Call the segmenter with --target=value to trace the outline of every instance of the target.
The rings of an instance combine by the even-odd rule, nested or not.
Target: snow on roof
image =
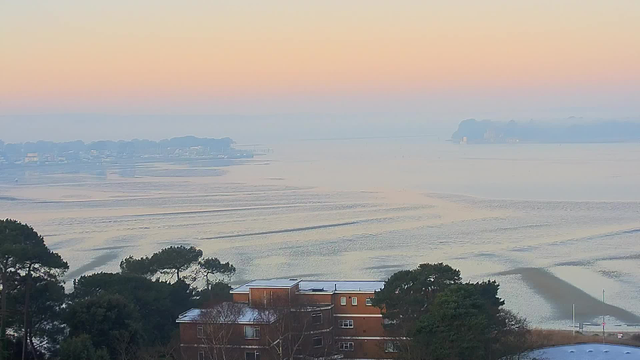
[[[201,309],[193,308],[183,313],[178,317],[177,322],[182,323],[194,322],[199,323],[218,323],[251,324],[270,323],[275,321],[275,314],[267,311],[261,311],[246,304],[240,303],[225,302],[215,307],[208,309]]]
[[[288,288],[292,287],[301,281],[297,279],[266,279],[264,280],[254,280],[250,282],[236,288],[231,291],[234,292],[249,292],[249,288]]]
[[[528,358],[536,358],[552,360],[570,360],[577,359],[584,360],[612,360],[638,358],[640,355],[640,348],[620,345],[602,344],[581,344],[579,345],[570,345],[553,347],[535,350],[527,354]]]
[[[333,281],[310,280],[306,281],[300,281],[300,292],[315,292],[319,291],[330,292],[351,292],[349,291],[358,292],[373,292],[380,290],[384,287],[384,281]]]

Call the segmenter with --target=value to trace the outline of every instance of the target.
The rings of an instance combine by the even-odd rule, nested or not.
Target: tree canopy
[[[70,360],[109,360],[109,355],[105,349],[96,350],[93,345],[90,335],[83,334],[75,337],[68,338],[61,343],[60,350],[60,355],[61,359]]]
[[[179,314],[193,307],[229,300],[231,287],[226,283],[235,272],[235,267],[216,258],[203,258],[203,251],[194,247],[174,246],[163,249],[149,256],[125,258],[120,264],[121,273],[98,273],[82,276],[73,282],[73,292],[65,294],[62,278],[68,266],[61,256],[47,247],[42,236],[29,226],[14,220],[0,220],[0,280],[2,285],[0,327],[0,359],[62,359],[113,360],[149,358],[171,358],[174,351],[178,327],[175,321]]]
[[[159,273],[163,275],[168,275],[171,280],[175,276],[176,281],[181,281],[181,274],[190,270],[197,265],[203,254],[201,250],[194,247],[178,246],[170,246],[155,253],[150,257],[142,257],[137,259],[130,256],[121,262],[120,267],[123,273],[128,273],[145,276],[153,276]]]
[[[474,283],[464,283],[461,278],[460,271],[442,263],[435,264],[421,264],[416,269],[399,271],[391,276],[386,282],[382,290],[376,292],[373,303],[381,309],[390,330],[395,331],[395,335],[406,340],[396,343],[401,359],[438,360],[489,360],[500,359],[523,352],[528,329],[524,320],[502,308],[504,301],[498,297],[499,285],[493,281]]]
[[[60,255],[50,250],[45,244],[44,239],[30,226],[11,219],[0,220],[0,280],[2,287],[0,294],[0,359],[5,359],[6,351],[7,325],[17,325],[9,322],[8,313],[8,305],[9,297],[13,295],[15,304],[21,303],[16,298],[19,294],[23,300],[22,306],[19,310],[22,314],[22,356],[23,360],[27,351],[27,341],[30,340],[31,350],[35,355],[37,351],[33,343],[33,315],[31,311],[31,294],[34,284],[50,282],[52,292],[39,292],[40,297],[55,294],[55,286],[68,268],[68,264],[64,261]],[[37,299],[37,306],[44,306],[48,299],[46,297]],[[39,291],[44,290],[37,287]]]
[[[69,328],[69,336],[89,335],[92,340],[93,346],[98,349],[105,348],[112,359],[123,358],[123,354],[133,354],[142,341],[141,318],[134,305],[122,296],[111,294],[103,294],[98,296],[78,301],[70,305],[66,317],[66,322]]]
[[[373,301],[374,305],[382,308],[385,318],[392,324],[408,329],[412,328],[418,319],[422,315],[438,293],[450,286],[461,282],[460,271],[442,263],[435,264],[421,264],[414,270],[403,270],[395,273],[386,281],[382,290],[376,292]]]
[[[121,272],[127,274],[138,275],[152,278],[159,274],[172,281],[179,281],[183,280],[192,283],[199,280],[204,281],[208,289],[213,283],[222,281],[219,277],[225,280],[232,276],[236,271],[235,267],[228,262],[223,263],[217,258],[202,258],[203,251],[193,246],[188,247],[180,245],[164,248],[149,257],[134,258],[133,256],[126,257],[120,264]]]
[[[199,262],[199,266],[201,271],[204,275],[207,288],[209,288],[212,283],[210,276],[220,275],[224,277],[229,277],[233,275],[236,271],[235,267],[228,262],[223,263],[217,258],[205,258]]]
[[[74,290],[69,297],[74,301],[88,299],[105,294],[111,294],[122,296],[133,306],[140,317],[145,320],[145,326],[140,329],[143,334],[143,343],[150,346],[156,344],[168,342],[172,333],[175,329],[175,320],[179,314],[191,306],[193,290],[181,282],[172,284],[160,281],[154,281],[144,277],[130,274],[98,273],[79,277],[74,286]]]
[[[488,359],[496,340],[493,336],[499,329],[498,313],[502,302],[497,296],[498,285],[489,281],[488,283],[466,284],[456,284],[446,289],[437,295],[429,310],[419,320],[413,335],[414,352],[429,354],[428,360],[459,360]]]

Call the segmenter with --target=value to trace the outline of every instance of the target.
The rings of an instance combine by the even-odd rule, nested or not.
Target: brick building
[[[295,358],[318,359],[392,359],[397,347],[397,339],[386,333],[383,327],[383,320],[380,310],[370,304],[375,291],[381,289],[385,283],[378,281],[303,281],[296,279],[255,280],[232,290],[233,301],[217,305],[209,309],[192,309],[180,315],[177,321],[180,325],[181,350],[184,360],[279,360]]]

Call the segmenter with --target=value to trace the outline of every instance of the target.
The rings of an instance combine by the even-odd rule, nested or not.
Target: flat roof
[[[301,281],[298,279],[265,279],[261,280],[254,280],[238,287],[233,289],[231,292],[234,293],[248,293],[250,288],[290,288],[294,286]]]
[[[337,281],[315,280],[307,280],[301,281],[299,287],[301,292],[317,292],[322,289],[325,292],[374,292],[380,290],[384,287],[384,281]]]
[[[325,280],[309,280],[287,279],[269,279],[267,280],[256,280],[252,281],[233,289],[231,293],[248,293],[250,288],[290,288],[299,283],[299,291],[304,293],[311,292],[364,292],[371,293],[380,290],[384,287],[384,281],[354,280],[356,281],[346,280],[339,280],[335,281]]]
[[[638,358],[640,355],[640,348],[628,346],[608,344],[580,344],[578,345],[569,345],[553,347],[535,350],[527,354],[528,358],[536,358],[552,360],[570,360],[574,359],[584,360],[588,359],[593,360],[612,360]]]

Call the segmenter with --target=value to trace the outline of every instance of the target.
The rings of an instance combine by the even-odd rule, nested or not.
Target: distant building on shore
[[[24,160],[25,163],[37,163],[39,160],[38,153],[27,153]]]
[[[180,315],[177,321],[180,325],[180,345],[184,359],[199,360],[222,358],[223,352],[226,358],[250,360],[263,360],[291,358],[312,359],[394,359],[401,338],[392,336],[383,328],[383,318],[379,308],[371,305],[375,290],[381,290],[385,283],[378,281],[303,281],[296,279],[276,279],[271,280],[255,280],[232,290],[233,301],[215,305],[208,309],[192,309]]]

